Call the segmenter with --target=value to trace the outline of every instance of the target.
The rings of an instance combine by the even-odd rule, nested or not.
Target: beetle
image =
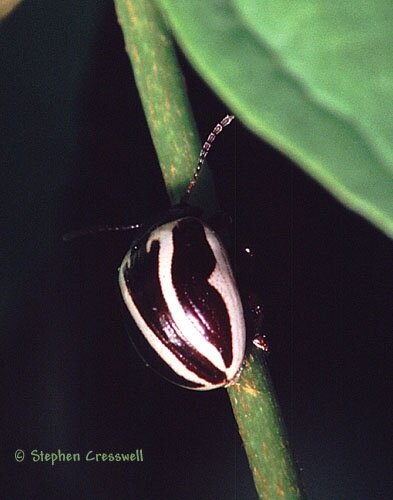
[[[166,214],[134,240],[119,269],[119,285],[126,308],[142,334],[133,338],[136,348],[146,362],[167,379],[176,384],[190,389],[207,390],[229,385],[236,379],[240,371],[245,353],[246,329],[241,299],[226,251],[218,235],[200,217],[200,211],[187,203],[189,197],[211,145],[223,128],[230,124],[234,117],[228,114],[215,126],[202,147],[194,175],[180,203],[170,208]]]
[[[140,224],[125,226],[107,226],[68,233],[62,239],[69,240],[79,236],[104,231],[139,230],[131,244],[119,268],[118,282],[125,307],[125,315],[132,342],[145,362],[166,379],[185,388],[203,391],[227,386],[234,383],[240,374],[246,347],[246,325],[241,298],[227,254],[219,236],[201,217],[202,211],[188,204],[190,195],[198,179],[202,166],[214,140],[221,131],[232,122],[235,116],[227,115],[212,130],[201,149],[194,174],[179,204],[173,205],[147,228]],[[254,302],[251,307],[258,329],[261,319],[261,308]],[[262,335],[257,335],[253,342],[257,347],[268,350]]]

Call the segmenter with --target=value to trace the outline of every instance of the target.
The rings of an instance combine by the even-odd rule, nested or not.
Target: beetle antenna
[[[200,152],[198,162],[193,177],[188,186],[185,193],[182,198],[181,201],[182,204],[187,204],[189,198],[192,190],[197,181],[202,167],[213,142],[223,129],[225,127],[231,123],[234,118],[234,115],[226,115],[214,128],[207,138]]]
[[[70,241],[77,238],[102,232],[121,231],[129,231],[137,229],[143,226],[142,224],[135,224],[131,225],[110,226],[106,225],[95,227],[88,228],[80,230],[72,231],[63,235],[62,237],[63,241]]]

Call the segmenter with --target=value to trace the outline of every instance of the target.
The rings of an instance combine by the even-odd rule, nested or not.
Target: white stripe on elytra
[[[215,233],[208,227],[204,226],[206,237],[211,249],[213,252],[217,263],[215,268],[208,281],[211,286],[216,289],[218,293],[224,300],[230,323],[231,338],[233,359],[231,364],[226,371],[228,380],[231,380],[237,373],[244,357],[245,348],[246,332],[243,310],[241,301],[227,256]],[[230,279],[230,285],[228,282],[228,276]]]
[[[201,378],[193,372],[185,367],[183,363],[165,346],[146,323],[132,299],[125,281],[124,274],[127,266],[130,266],[130,250],[124,258],[119,271],[119,283],[123,298],[127,307],[131,314],[136,324],[154,351],[162,358],[165,363],[171,367],[176,374],[185,379],[194,383],[204,385],[200,388],[194,388],[197,390],[205,390],[220,386],[222,384],[212,384]]]
[[[227,371],[224,361],[218,349],[207,340],[204,336],[204,331],[199,322],[191,315],[186,314],[179,300],[173,284],[172,275],[172,261],[174,252],[173,235],[173,230],[179,221],[174,221],[163,226],[152,232],[146,245],[146,248],[149,253],[151,245],[154,240],[158,240],[160,244],[159,251],[159,279],[163,296],[175,324],[176,324],[181,336],[199,352],[203,356],[209,360],[213,365],[223,372]]]

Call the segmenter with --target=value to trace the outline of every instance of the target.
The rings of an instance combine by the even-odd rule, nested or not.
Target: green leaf
[[[188,0],[179,4],[178,0],[159,0],[179,44],[199,72],[236,115],[252,130],[286,154],[346,205],[365,217],[389,235],[393,237],[393,110],[393,3],[389,0],[334,0],[328,3],[324,0],[199,0]]]

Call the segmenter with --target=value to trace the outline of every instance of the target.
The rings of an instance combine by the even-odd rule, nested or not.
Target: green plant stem
[[[115,0],[116,9],[126,43],[126,49],[131,60],[135,78],[169,195],[172,203],[179,200],[192,176],[199,153],[200,144],[186,94],[182,74],[177,61],[171,37],[160,12],[153,0]],[[288,448],[275,397],[264,363],[260,363],[253,353],[246,358],[245,366],[239,381],[228,389],[233,409],[245,447],[259,497],[270,499],[280,498],[293,499],[302,498],[295,466]],[[214,205],[214,191],[205,169],[205,178],[198,181],[199,197],[203,207]]]
[[[198,135],[188,99],[181,71],[179,69],[172,39],[159,10],[153,0],[114,0],[119,22],[122,28],[127,52],[131,60],[135,79],[159,161],[165,184],[172,203],[179,202],[194,172],[200,148]],[[202,201],[205,207],[211,210],[214,200],[214,189],[208,169],[204,169],[193,194],[196,205]]]
[[[237,383],[228,387],[228,392],[253,475],[256,488],[261,499],[297,499],[304,498],[300,485],[300,481],[297,468],[290,451],[274,390],[264,359],[260,359],[259,354],[255,348],[246,358],[240,379]]]

